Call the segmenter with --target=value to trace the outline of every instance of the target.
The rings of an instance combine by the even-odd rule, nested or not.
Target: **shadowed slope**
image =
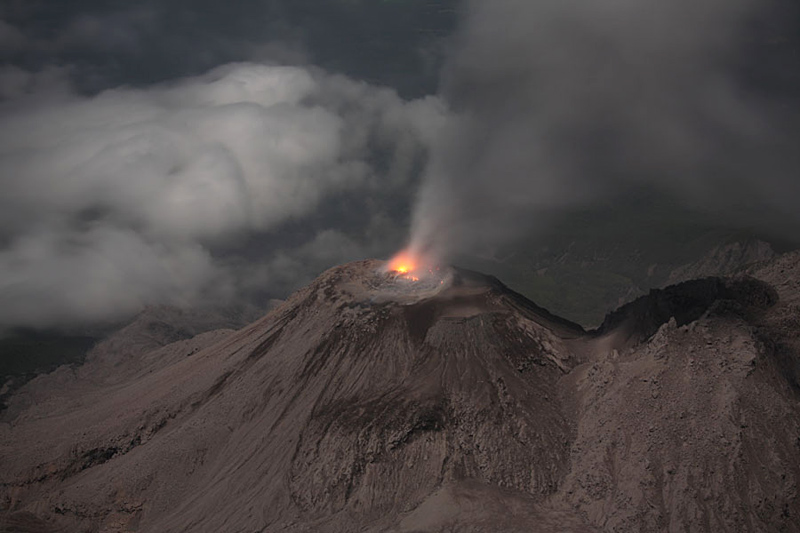
[[[332,268],[267,316],[238,332],[212,332],[153,351],[141,359],[143,367],[118,384],[101,378],[106,367],[96,360],[72,374],[66,370],[36,379],[15,397],[0,430],[0,478],[5,516],[74,530],[127,531],[660,531],[665,529],[709,531],[800,530],[796,484],[800,478],[800,402],[785,371],[797,355],[788,331],[779,329],[795,300],[793,284],[775,291],[755,280],[698,282],[708,290],[694,291],[692,283],[648,297],[610,317],[604,330],[589,334],[508,290],[494,278],[455,269],[439,290],[416,295],[412,286],[396,300],[386,299],[388,279],[374,260]],[[42,400],[21,408],[25,394]]]
[[[283,530],[293,519],[324,520],[328,528],[348,530],[355,516],[359,522],[391,525],[383,519],[411,510],[442,486],[466,478],[519,491],[535,502],[554,492],[566,472],[570,426],[558,398],[557,381],[573,364],[561,338],[583,336],[582,330],[526,303],[493,279],[472,273],[457,273],[454,283],[435,297],[412,304],[371,303],[371,281],[380,263],[365,262],[332,269],[268,316],[222,342],[116,388],[79,391],[80,383],[68,384],[72,405],[31,407],[3,433],[7,450],[64,431],[59,447],[49,443],[7,466],[3,481],[20,493],[33,477],[42,489],[60,487],[59,495],[43,495],[49,506],[77,519],[87,517],[106,524],[121,512],[107,512],[110,497],[136,498],[131,515],[159,530],[241,530],[266,525]],[[37,409],[55,419],[38,420]],[[78,428],[95,427],[87,436]]]

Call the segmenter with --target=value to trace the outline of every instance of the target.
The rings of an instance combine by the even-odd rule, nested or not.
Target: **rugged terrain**
[[[653,292],[609,315],[599,330],[590,332],[554,316],[487,276],[457,270],[441,289],[415,298],[385,298],[380,262],[364,261],[332,269],[260,320],[243,329],[211,331],[143,353],[127,353],[112,342],[92,352],[83,366],[38,377],[10,396],[0,428],[0,531],[691,531],[800,531],[800,254],[788,254],[753,268],[746,277],[698,279]]]

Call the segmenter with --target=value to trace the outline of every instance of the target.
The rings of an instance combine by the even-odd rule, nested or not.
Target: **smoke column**
[[[756,0],[616,0],[601,2],[593,0],[470,0],[443,74],[441,92],[454,116],[432,155],[413,215],[410,250],[419,255],[444,260],[456,253],[477,252],[546,226],[550,214],[643,185],[683,199],[688,203],[736,212],[743,201],[760,205],[798,221],[790,198],[800,198],[796,177],[799,166],[792,143],[797,137],[797,114],[786,116],[786,107],[750,93],[738,77],[745,30],[763,12]]]

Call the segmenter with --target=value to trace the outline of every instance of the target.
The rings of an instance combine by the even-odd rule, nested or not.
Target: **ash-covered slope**
[[[142,357],[143,367],[120,383],[102,379],[102,364],[71,374],[66,370],[34,380],[14,397],[0,427],[0,502],[5,522],[20,530],[125,531],[525,531],[800,530],[797,483],[800,478],[800,402],[790,363],[797,354],[791,327],[781,329],[798,286],[779,289],[779,304],[771,287],[753,280],[720,282],[731,290],[703,300],[702,309],[663,311],[663,305],[641,303],[641,309],[660,309],[642,321],[634,306],[594,334],[555,317],[490,278],[462,270],[423,290],[397,284],[380,272],[381,262],[367,261],[331,269],[263,319],[236,333],[213,334],[167,346]],[[790,274],[800,280],[798,261]]]

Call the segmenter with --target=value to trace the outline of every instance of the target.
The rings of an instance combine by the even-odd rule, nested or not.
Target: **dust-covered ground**
[[[241,330],[216,330],[154,349],[141,342],[132,350],[124,330],[93,350],[84,365],[38,377],[10,396],[0,427],[0,531],[275,531],[307,532],[398,531],[800,531],[800,254],[788,254],[753,268],[745,277],[695,280],[651,293],[611,314],[597,331],[589,331],[552,315],[489,277],[456,269],[441,287],[417,297],[388,298],[380,262],[356,262],[330,270],[263,318]]]

